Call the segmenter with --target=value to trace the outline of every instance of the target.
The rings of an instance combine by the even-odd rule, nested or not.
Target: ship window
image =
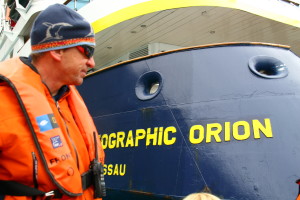
[[[152,99],[157,96],[160,92],[162,87],[162,79],[161,74],[155,71],[151,71],[143,74],[137,81],[135,89],[136,95],[140,100],[148,100]]]
[[[288,69],[286,65],[281,61],[273,57],[267,56],[256,56],[251,58],[250,59],[248,65],[251,71],[255,74],[261,77],[266,78],[272,79],[273,78],[282,78],[287,76],[288,74]]]

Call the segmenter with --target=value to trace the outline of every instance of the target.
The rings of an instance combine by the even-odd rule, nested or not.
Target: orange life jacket
[[[8,99],[13,98],[18,100],[18,105],[11,105],[11,102],[1,100],[1,104],[7,104],[8,108],[19,106],[22,113],[17,113],[17,116],[21,114],[25,117],[28,127],[25,128],[28,132],[24,133],[24,127],[19,130],[23,133],[13,135],[20,137],[25,137],[35,145],[34,149],[39,157],[47,177],[40,178],[43,180],[49,180],[49,183],[43,183],[43,185],[49,184],[50,189],[54,184],[63,194],[74,197],[82,195],[83,191],[81,175],[77,165],[76,158],[71,154],[71,150],[66,138],[64,132],[57,122],[57,113],[59,112],[49,105],[55,103],[48,89],[42,82],[39,74],[34,71],[28,66],[22,62],[19,58],[14,58],[6,61],[0,64],[0,82],[4,83],[12,89],[14,96],[10,95]],[[69,86],[70,94],[66,97],[72,114],[86,146],[89,156],[89,160],[92,161],[95,159],[95,146],[97,146],[97,152],[100,162],[104,163],[104,152],[100,143],[99,137],[94,137],[94,132],[98,135],[92,119],[82,99],[74,86]],[[2,173],[1,168],[10,167],[18,171],[26,168],[17,162],[13,162],[8,159],[1,159],[1,150],[4,152],[1,148],[1,141],[0,144],[0,180],[19,182],[18,173],[12,174],[8,174]],[[26,155],[19,158],[22,162],[32,160],[32,155],[29,151]],[[0,133],[5,139],[5,134],[11,134],[0,128]],[[19,154],[20,149],[15,148],[15,152],[10,152],[10,154]],[[17,121],[12,121],[17,124],[11,123],[11,126],[20,126]],[[26,180],[24,184],[32,187],[34,183],[27,183]],[[33,147],[28,146],[28,150]],[[42,172],[39,176],[44,174]]]

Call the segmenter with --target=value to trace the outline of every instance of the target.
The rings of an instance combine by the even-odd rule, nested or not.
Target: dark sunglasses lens
[[[84,49],[85,53],[88,58],[91,58],[93,56],[94,52],[94,48],[89,46],[82,46]]]

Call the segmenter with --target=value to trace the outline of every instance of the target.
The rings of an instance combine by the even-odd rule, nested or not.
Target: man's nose
[[[87,64],[88,67],[90,68],[94,68],[95,66],[95,62],[93,56],[92,57],[88,59]]]

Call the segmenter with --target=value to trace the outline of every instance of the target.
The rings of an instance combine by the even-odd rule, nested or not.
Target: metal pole
[[[78,11],[77,10],[77,0],[74,0],[74,10]]]

